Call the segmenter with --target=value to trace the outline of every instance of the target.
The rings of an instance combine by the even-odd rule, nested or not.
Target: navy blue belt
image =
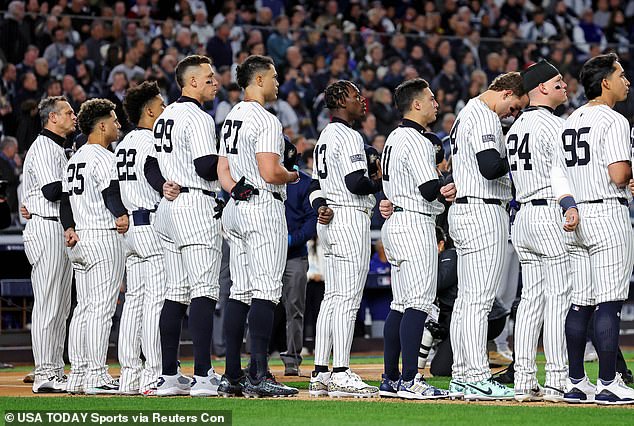
[[[395,212],[402,212],[406,211],[401,207],[397,206],[393,206],[394,213]],[[412,212],[416,213],[430,217],[432,217],[432,215],[427,213],[422,212],[412,211]]]
[[[501,205],[502,205],[502,201],[498,199],[488,198],[483,198],[481,199],[484,204]],[[456,204],[469,204],[468,197],[464,197],[456,198],[455,201]]]
[[[618,197],[616,199],[618,202],[624,206],[628,206],[629,204],[628,200],[626,198]],[[597,204],[604,203],[604,201],[603,199],[599,199],[597,200],[591,200],[586,202],[592,204]]]
[[[58,222],[61,220],[57,217],[53,216],[44,216],[37,214],[33,213],[30,215],[35,216],[37,216],[45,220]]]
[[[180,190],[181,193],[189,193],[189,192],[197,190],[202,192],[203,194],[216,198],[216,196],[217,196],[215,192],[203,189],[193,188],[185,187],[181,187]]]
[[[271,192],[274,198],[275,199],[280,201],[283,202],[283,198],[281,194],[278,192]],[[252,194],[255,195],[259,195],[260,193],[259,189],[258,188],[254,188],[252,191]]]
[[[150,225],[150,213],[153,211],[144,209],[140,209],[132,212],[133,222],[135,226],[139,226]]]

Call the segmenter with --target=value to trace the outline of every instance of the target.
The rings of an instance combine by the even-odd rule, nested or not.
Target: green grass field
[[[634,423],[634,409],[610,407],[578,407],[560,404],[536,405],[512,403],[505,404],[481,403],[419,403],[391,401],[336,400],[322,399],[309,401],[294,399],[275,400],[271,399],[251,400],[240,398],[208,398],[204,399],[180,398],[111,397],[107,398],[79,397],[40,398],[28,397],[1,397],[0,410],[216,410],[231,410],[234,425],[333,425],[348,424],[352,425],[433,424],[534,424],[553,425],[566,424],[589,425],[622,425]],[[382,357],[355,357],[352,364],[382,364]],[[587,363],[586,368],[589,376],[594,383],[597,377],[598,363]],[[430,383],[443,388],[448,387],[449,378],[428,378]],[[539,378],[542,383],[544,379],[544,358],[542,354],[537,361],[540,367]],[[307,389],[307,382],[288,383],[302,389]],[[634,360],[634,353],[625,353],[627,361]],[[306,359],[306,367],[311,361]]]

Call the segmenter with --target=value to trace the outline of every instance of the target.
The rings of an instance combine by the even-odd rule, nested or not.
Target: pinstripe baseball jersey
[[[102,191],[109,187],[111,181],[118,178],[115,165],[115,157],[113,153],[100,145],[87,143],[80,148],[69,161],[66,167],[66,173],[63,180],[63,190],[69,193],[71,206],[77,230],[101,230],[114,229],[115,216],[106,208]]]
[[[201,157],[218,154],[214,119],[202,109],[199,103],[193,99],[186,97],[182,98],[166,107],[153,126],[154,144],[160,169],[165,179],[173,181],[184,187],[216,191],[220,189],[218,181],[208,181],[199,176],[195,169],[194,160]]]
[[[502,155],[506,154],[503,132],[499,117],[482,101],[478,98],[472,98],[458,115],[450,133],[450,138],[452,149],[452,161],[453,175],[457,190],[457,197],[495,198],[507,201],[511,199],[511,186],[509,176],[504,176],[488,181],[479,171],[476,154],[488,149],[494,149]]]
[[[632,160],[632,147],[630,139],[630,127],[626,118],[606,105],[591,106],[586,104],[575,111],[565,120],[561,134],[559,155],[563,156],[569,180],[574,188],[575,199],[578,203],[599,199],[622,198],[632,199],[628,188],[619,189],[611,180],[608,171],[608,166],[616,162]]]
[[[564,120],[554,115],[551,110],[544,107],[529,107],[514,122],[506,136],[506,144],[511,173],[516,190],[516,200],[522,204],[535,199],[555,199],[551,186],[550,172],[553,166],[554,146],[560,139],[562,125]]]
[[[433,144],[421,132],[425,130],[406,125],[401,125],[390,133],[383,150],[381,161],[383,176],[383,190],[387,198],[395,205],[401,207],[405,210],[435,215],[444,212],[444,206],[436,200],[429,202],[420,193],[419,186],[429,181],[439,179],[435,159],[435,150]]]
[[[286,199],[286,185],[275,185],[266,182],[260,174],[256,157],[257,153],[269,152],[280,155],[280,163],[283,162],[284,141],[281,122],[256,101],[244,101],[235,105],[228,114],[222,126],[221,134],[220,155],[227,157],[232,178],[236,182],[244,176],[247,182],[256,188],[279,193]]]
[[[115,155],[116,157],[116,164],[121,193],[121,198],[124,205],[129,212],[140,209],[154,210],[161,199],[160,195],[155,189],[151,187],[146,178],[144,172],[144,166],[147,158],[156,156],[153,131],[149,129],[137,128],[127,134],[123,140],[117,146]]]
[[[312,178],[319,180],[321,190],[329,205],[365,208],[373,208],[376,201],[374,195],[359,195],[351,193],[345,185],[345,176],[359,170],[363,170],[368,178],[366,157],[362,138],[360,134],[345,123],[334,118],[323,130],[314,149],[314,165]]]
[[[22,196],[23,203],[31,213],[46,217],[59,217],[60,201],[52,202],[44,197],[41,190],[45,185],[62,180],[67,160],[64,149],[60,144],[64,138],[53,134],[59,138],[59,142],[54,141],[52,138],[41,133],[32,144],[27,153],[23,167],[23,198]]]

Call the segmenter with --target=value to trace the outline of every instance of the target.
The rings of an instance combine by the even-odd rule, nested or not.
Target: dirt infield
[[[92,396],[70,395],[64,394],[33,394],[31,390],[31,384],[22,383],[25,375],[24,368],[17,370],[0,370],[0,397],[36,397],[89,398],[96,398]],[[341,398],[336,401],[351,403],[359,401],[367,401],[371,400],[391,403],[446,404],[474,404],[507,406],[520,403],[513,401],[501,401],[473,402],[445,400],[411,401],[399,399],[381,398],[367,399]],[[383,368],[382,364],[354,364],[354,371],[367,380],[377,380],[381,375]],[[280,382],[309,382],[308,369],[304,371],[302,377],[283,377],[283,367],[273,365],[271,369],[273,373]],[[307,390],[300,390],[299,395],[293,399],[306,400],[315,400],[309,396]],[[522,403],[534,407],[547,406],[551,407],[555,404],[544,402]],[[183,373],[190,376],[194,373],[192,367],[183,367]],[[596,407],[596,404],[579,404],[577,405],[562,405],[572,407]],[[119,375],[119,370],[111,367],[110,371],[115,377]],[[99,398],[107,398],[111,396],[100,395]],[[633,405],[621,407],[634,409]],[[217,371],[221,374],[223,369],[218,367]],[[135,395],[129,398],[137,398]]]

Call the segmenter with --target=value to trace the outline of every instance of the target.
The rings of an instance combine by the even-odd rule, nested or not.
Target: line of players
[[[350,125],[364,115],[365,103],[351,82],[336,82],[327,87],[325,99],[333,118],[316,144],[311,203],[318,213],[318,233],[325,252],[327,289],[318,320],[315,365],[308,391],[313,395],[374,397],[380,390],[363,382],[348,366],[353,327],[369,262],[369,214],[375,203],[373,194],[383,189],[389,201],[381,208],[389,217],[382,232],[392,269],[394,298],[385,328],[385,368],[380,395],[416,399],[460,397],[467,399],[541,399],[593,402],[618,403],[633,401],[610,363],[618,336],[618,311],[627,294],[620,283],[631,270],[631,227],[623,221],[622,205],[631,196],[624,188],[631,177],[630,152],[619,151],[607,165],[599,143],[592,143],[593,129],[566,127],[562,146],[551,128],[535,133],[536,126],[557,128],[548,117],[529,118],[565,102],[565,85],[556,69],[542,62],[521,75],[515,72],[498,77],[484,94],[472,100],[459,115],[451,134],[455,185],[440,178],[436,166],[436,152],[424,128],[436,119],[437,104],[425,80],[417,79],[401,84],[394,96],[404,121],[388,138],[380,167],[369,170],[361,137]],[[54,290],[59,311],[52,314],[34,308],[34,330],[38,315],[58,324],[33,340],[37,375],[32,391],[211,396],[292,396],[298,391],[278,383],[268,370],[266,354],[275,304],[279,301],[286,248],[286,233],[283,209],[285,186],[298,180],[297,172],[283,164],[285,147],[280,122],[262,107],[277,96],[276,68],[269,58],[253,56],[238,68],[238,82],[245,90],[245,100],[237,104],[224,122],[218,148],[212,119],[200,106],[215,97],[217,86],[209,59],[191,55],[176,68],[182,97],[166,109],[155,85],[146,82],[128,93],[124,107],[137,128],[118,145],[116,155],[104,149],[119,136],[114,106],[103,100],[86,101],[79,113],[79,127],[89,140],[65,166],[58,150],[62,138],[74,130],[75,114],[64,99],[53,99],[39,107],[45,129],[24,163],[34,182],[25,188],[25,205],[32,217],[25,231],[25,248],[33,265],[34,293]],[[509,166],[523,207],[515,227],[525,232],[525,241],[514,241],[528,275],[518,321],[527,336],[518,347],[516,392],[491,381],[485,354],[486,316],[498,286],[509,220],[504,207],[510,198]],[[454,353],[453,379],[447,392],[428,385],[417,371],[417,357],[424,324],[434,297],[436,263],[435,216],[443,211],[438,196],[455,202],[449,211],[450,231],[459,252],[459,290],[451,330]],[[217,299],[221,228],[230,240],[233,285],[226,313],[227,367],[223,378],[212,370],[209,351],[214,306]],[[609,115],[615,102],[623,99],[629,85],[614,56],[602,57],[585,65],[581,80],[593,104]],[[122,370],[120,382],[109,376],[105,362],[109,327],[125,260],[128,277],[119,353]],[[596,391],[587,381],[577,347],[596,303],[595,326],[605,334],[605,350],[599,348],[601,376]],[[62,236],[77,275],[78,303],[71,326],[71,374],[66,382],[57,338],[46,341],[51,332],[62,333],[71,281]],[[535,300],[544,294],[550,339],[547,343],[547,385],[543,391],[535,380],[534,352],[543,317]],[[566,377],[562,324],[572,283],[559,283],[551,301],[549,283],[569,267],[567,251],[579,257],[572,307],[565,322],[571,377]],[[193,380],[180,374],[177,359],[181,323],[188,305],[195,360]],[[507,135],[509,162],[499,119],[525,108],[530,97],[531,107]],[[245,375],[240,364],[240,348],[247,318],[251,337],[251,368]],[[621,245],[596,248],[596,224],[582,235],[578,212],[598,221],[604,241]],[[577,187],[589,162],[594,167],[587,186],[603,178],[604,187],[586,195]],[[57,257],[38,256],[36,247],[48,245],[26,236],[49,234]],[[613,138],[629,143],[629,128],[620,128]],[[232,195],[226,207],[218,195],[221,187]],[[539,183],[517,171],[538,171]],[[623,262],[615,266],[609,250],[616,250]],[[570,183],[566,177],[571,170],[580,172]],[[563,229],[558,202],[566,211]],[[615,112],[605,123],[620,122]],[[402,352],[403,372],[399,374],[398,359]],[[35,232],[37,222],[50,228]],[[531,131],[515,128],[527,122]],[[614,231],[615,215],[622,227]],[[327,364],[332,350],[333,370]]]

